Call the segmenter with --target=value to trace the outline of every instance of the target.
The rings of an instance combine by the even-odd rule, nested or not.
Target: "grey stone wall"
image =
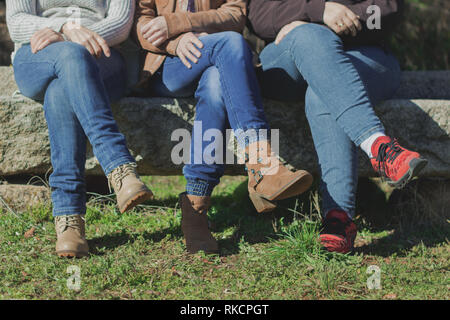
[[[398,138],[402,145],[418,151],[430,161],[421,176],[450,177],[450,71],[441,72],[404,72],[402,85],[395,98],[378,105],[375,109],[385,125],[389,134]],[[180,128],[191,129],[194,116],[194,99],[147,98],[126,98],[113,106],[113,111],[121,130],[125,134],[131,151],[138,161],[140,173],[146,175],[170,175],[181,174],[181,167],[173,164],[170,157],[172,148],[177,143],[170,140],[173,130]],[[44,174],[51,169],[48,135],[41,104],[19,95],[11,96],[16,89],[11,68],[1,67],[0,72],[0,176],[4,177],[27,174]],[[265,99],[264,105],[272,129],[280,129],[280,154],[290,165],[317,173],[317,160],[302,103],[283,103]],[[90,149],[86,167],[88,175],[100,175],[102,172]],[[362,155],[360,159],[360,176],[369,176],[374,175],[366,156]],[[242,166],[232,165],[227,168],[227,174],[244,174]]]

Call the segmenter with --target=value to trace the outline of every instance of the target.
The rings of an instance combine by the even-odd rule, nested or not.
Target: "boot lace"
[[[378,170],[381,174],[382,178],[387,177],[389,169],[387,163],[393,164],[395,160],[404,150],[401,148],[396,139],[390,141],[392,142],[381,144],[376,160],[378,166]]]
[[[81,234],[82,228],[82,227],[79,220],[77,215],[67,215],[63,216],[60,216],[56,217],[56,227],[60,233],[61,233],[65,231],[69,228],[71,228],[75,230],[78,230]],[[82,216],[79,217],[85,222],[85,218]]]
[[[123,179],[130,174],[134,174],[137,175],[136,171],[137,165],[136,163],[129,163],[120,166],[113,170],[108,176],[108,183],[109,191],[112,192],[112,187],[117,193],[121,188]]]

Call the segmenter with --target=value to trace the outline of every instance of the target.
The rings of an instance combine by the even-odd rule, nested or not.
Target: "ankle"
[[[376,157],[376,156],[378,152],[377,141],[379,141],[379,138],[384,137],[390,139],[385,133],[380,131],[371,135],[371,136],[366,139],[361,143],[360,147],[368,156],[370,158]]]

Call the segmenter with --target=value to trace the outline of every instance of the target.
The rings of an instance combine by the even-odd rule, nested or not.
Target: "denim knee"
[[[319,24],[310,23],[308,24],[302,25],[295,28],[286,36],[286,39],[290,39],[291,43],[290,49],[295,53],[300,53],[310,54],[317,58],[323,55],[329,54],[331,49],[337,47],[335,46],[342,47],[343,45],[342,40],[331,30],[327,27]]]
[[[218,33],[218,43],[223,44],[220,47],[219,51],[228,55],[236,57],[236,59],[242,58],[251,60],[252,58],[251,50],[248,44],[243,35],[237,32],[231,31],[222,32]]]
[[[84,46],[71,42],[67,41],[60,44],[59,53],[56,63],[56,67],[65,72],[61,76],[67,75],[72,78],[76,76],[90,71],[99,72],[99,68],[94,57],[90,53]]]

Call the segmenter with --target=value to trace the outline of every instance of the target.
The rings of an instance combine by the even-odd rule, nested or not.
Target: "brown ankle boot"
[[[55,227],[57,235],[56,252],[60,257],[80,257],[87,256],[89,251],[88,243],[85,238],[85,225],[84,216],[78,215],[64,215],[55,217]]]
[[[189,195],[183,193],[179,195],[179,200],[182,212],[181,228],[185,239],[186,248],[189,253],[195,253],[202,250],[206,253],[218,253],[218,246],[217,242],[210,232],[208,225],[208,218],[207,213],[210,206],[210,197],[205,197]]]
[[[312,175],[308,171],[300,170],[294,172],[288,169],[271,150],[270,142],[266,141],[261,141],[250,144],[245,150],[246,162],[246,168],[249,178],[248,184],[249,196],[258,212],[268,212],[275,209],[276,205],[273,201],[286,199],[303,193],[312,185],[313,179]]]
[[[153,198],[153,194],[140,179],[140,178],[136,170],[136,163],[128,163],[120,166],[114,169],[108,176],[108,180],[110,184],[113,187],[116,194],[118,206],[121,213],[127,211],[144,202]]]

